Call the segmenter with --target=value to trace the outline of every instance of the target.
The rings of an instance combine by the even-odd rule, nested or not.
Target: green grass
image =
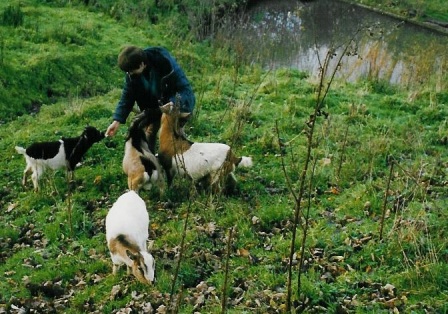
[[[68,313],[111,313],[127,307],[139,313],[149,301],[154,309],[168,305],[186,216],[188,220],[185,246],[173,297],[180,295],[179,312],[220,313],[225,274],[225,263],[229,257],[228,296],[229,313],[280,312],[284,310],[294,204],[292,192],[297,193],[306,150],[306,124],[315,102],[317,84],[304,73],[283,69],[267,72],[256,65],[237,64],[233,55],[206,42],[195,42],[184,28],[186,22],[174,10],[169,13],[148,4],[151,12],[166,19],[148,28],[145,14],[126,15],[135,11],[132,5],[121,11],[104,13],[108,4],[99,1],[93,6],[57,1],[21,1],[16,24],[8,20],[1,23],[0,111],[5,123],[0,126],[0,209],[0,274],[0,310],[10,311],[12,306]],[[323,107],[330,117],[318,116],[312,155],[314,170],[311,189],[306,188],[303,209],[310,208],[301,295],[297,297],[297,264],[293,266],[293,298],[309,312],[335,312],[345,309],[350,313],[389,313],[395,306],[400,312],[421,313],[444,313],[448,301],[447,264],[448,259],[446,198],[447,166],[447,93],[429,84],[420,90],[407,90],[381,82],[364,81],[357,83],[334,82]],[[238,155],[253,156],[255,163],[252,169],[237,169],[238,193],[228,196],[191,192],[188,183],[178,179],[162,198],[154,191],[141,191],[151,217],[150,238],[154,243],[152,252],[156,259],[157,284],[150,287],[141,285],[123,269],[114,277],[105,238],[104,218],[113,203],[126,189],[126,179],[121,167],[127,125],[122,126],[115,137],[106,139],[92,147],[75,173],[75,184],[69,192],[64,171],[48,172],[42,182],[42,192],[33,194],[31,183],[22,188],[21,180],[25,162],[14,150],[15,145],[26,146],[33,142],[78,135],[87,123],[105,131],[121,92],[122,76],[114,65],[119,48],[125,43],[162,44],[171,49],[193,82],[198,99],[195,116],[186,130],[193,141],[230,142]],[[387,198],[383,240],[378,236],[392,157],[396,162]],[[381,289],[387,284],[394,285],[396,301]],[[295,251],[298,259],[303,232],[299,226]],[[39,113],[26,114],[31,101],[40,106]],[[229,256],[227,250],[229,231],[233,228]],[[7,10],[9,4],[1,2],[0,13]]]
[[[385,12],[389,12],[407,18],[411,17],[419,21],[435,20],[441,22],[448,22],[448,11],[446,8],[446,2],[443,0],[434,0],[428,1],[414,0],[394,1],[372,0],[355,0],[351,2],[356,2],[361,4],[370,6],[381,10]]]

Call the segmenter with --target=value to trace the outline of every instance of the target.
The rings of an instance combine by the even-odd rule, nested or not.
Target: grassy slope
[[[116,68],[116,57],[122,45],[130,43],[146,45],[150,40],[154,45],[167,43],[159,37],[154,41],[153,31],[158,32],[154,28],[134,29],[118,25],[116,20],[103,13],[89,11],[76,6],[66,6],[54,4],[39,5],[31,0],[14,3],[4,2],[0,3],[0,12],[7,12],[8,8],[20,8],[21,13],[14,16],[23,16],[23,22],[17,28],[4,23],[0,27],[2,34],[0,56],[1,63],[0,74],[2,81],[0,88],[1,98],[5,105],[0,107],[0,116],[8,122],[17,115],[32,111],[44,104],[54,103],[61,97],[87,97],[105,93],[122,82],[122,76]]]
[[[25,115],[0,127],[1,198],[0,271],[6,280],[0,281],[0,308],[11,306],[54,309],[65,313],[96,312],[107,313],[126,306],[139,311],[150,301],[155,308],[167,304],[184,222],[190,211],[186,239],[188,244],[178,280],[185,286],[180,312],[191,312],[200,294],[206,300],[198,306],[201,312],[219,312],[223,285],[226,238],[231,227],[235,227],[230,258],[229,302],[234,313],[245,311],[276,312],[283,303],[293,204],[282,170],[280,153],[275,128],[276,120],[285,152],[286,170],[296,191],[305,151],[305,123],[312,109],[316,84],[298,72],[281,70],[266,74],[256,67],[235,67],[233,56],[201,45],[194,46],[178,37],[173,23],[139,29],[79,7],[65,8],[32,5],[33,1],[23,3],[24,12],[53,22],[39,24],[39,34],[50,34],[46,42],[22,37],[34,27],[30,24],[15,30],[7,29],[6,55],[15,73],[32,73],[41,81],[40,69],[61,63],[75,73],[78,68],[81,74],[69,85],[53,86],[68,98],[43,107],[38,115]],[[307,243],[307,269],[302,280],[304,294],[309,298],[308,311],[321,306],[333,311],[342,303],[353,312],[388,312],[391,304],[402,311],[446,311],[448,284],[446,280],[448,250],[446,242],[447,121],[447,94],[422,91],[411,94],[377,83],[341,84],[334,85],[326,103],[329,119],[319,118],[314,155],[316,162],[310,209],[311,227]],[[173,50],[194,83],[198,97],[197,118],[191,123],[190,136],[195,141],[231,141],[239,123],[243,126],[234,146],[238,153],[253,156],[256,163],[253,169],[237,171],[241,192],[231,197],[192,195],[181,181],[160,200],[154,191],[142,192],[152,219],[150,238],[155,241],[153,251],[157,261],[158,284],[148,289],[123,273],[116,277],[111,276],[111,265],[104,239],[104,218],[113,201],[126,189],[126,179],[121,170],[122,149],[126,127],[122,127],[118,135],[94,146],[76,173],[76,185],[70,197],[63,173],[58,172],[45,178],[43,193],[35,194],[19,185],[25,163],[12,147],[79,133],[86,123],[105,129],[120,93],[121,75],[114,67],[115,57],[121,44],[163,44]],[[384,242],[378,239],[379,223],[389,171],[387,160],[390,154],[397,160],[388,198]],[[84,74],[101,86],[90,98],[79,98],[75,90],[86,84]],[[83,35],[71,45],[54,38],[61,25],[60,19],[65,20],[60,37]],[[389,283],[396,287],[396,300],[380,288]],[[202,280],[215,290],[196,287]],[[121,293],[111,294],[116,285]]]

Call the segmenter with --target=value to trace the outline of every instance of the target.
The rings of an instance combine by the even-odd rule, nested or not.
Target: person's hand
[[[120,122],[116,121],[113,121],[109,126],[105,134],[106,137],[110,136],[114,136],[116,133],[120,125]]]

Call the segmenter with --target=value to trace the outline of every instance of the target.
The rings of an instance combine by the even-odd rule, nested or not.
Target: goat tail
[[[155,155],[144,150],[143,151],[143,156],[148,159],[155,165],[158,176],[157,179],[157,186],[158,184],[160,190],[163,191],[164,189],[164,182],[165,184],[164,177],[164,171],[158,159]]]
[[[15,146],[15,151],[16,149],[17,153],[24,155],[26,154],[26,149],[22,147],[18,146]]]
[[[253,164],[252,157],[241,156],[239,163],[236,165],[239,167],[243,167],[247,168],[252,167]]]

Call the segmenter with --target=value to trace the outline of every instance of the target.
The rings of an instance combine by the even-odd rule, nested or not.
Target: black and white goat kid
[[[72,176],[76,166],[92,145],[100,141],[105,137],[104,132],[101,132],[92,126],[87,126],[80,136],[71,138],[63,138],[58,141],[40,142],[34,143],[27,148],[16,146],[15,148],[18,153],[24,155],[26,162],[26,167],[23,176],[22,183],[25,187],[27,181],[27,177],[31,172],[31,176],[35,191],[39,191],[39,180],[47,168],[55,170],[65,168],[69,173]]]

